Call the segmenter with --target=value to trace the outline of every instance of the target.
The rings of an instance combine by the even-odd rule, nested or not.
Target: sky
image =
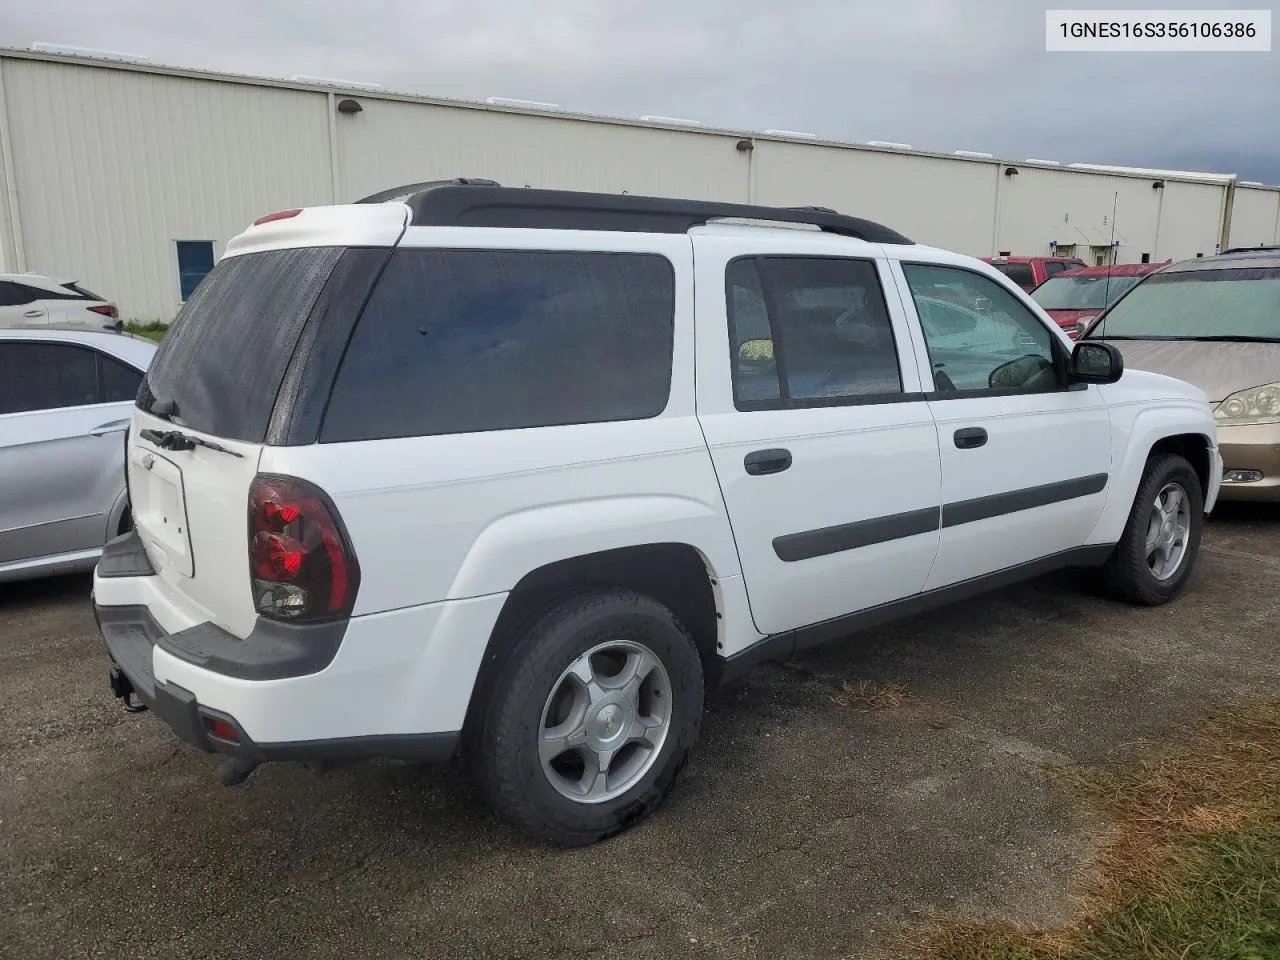
[[[709,127],[803,130],[833,140],[901,142],[932,151],[977,150],[1012,159],[1032,158],[1239,173],[1242,179],[1280,183],[1280,52],[1210,54],[1046,53],[1045,8],[1107,8],[1105,1],[1041,3],[1034,0],[646,0],[487,0],[217,0],[46,0],[15,2],[0,7],[0,46],[44,41],[144,55],[159,63],[281,77],[304,75],[376,82],[397,91],[470,99],[498,96],[549,102],[571,111],[627,116],[651,114],[700,120]],[[1270,9],[1279,24],[1278,0],[1243,0],[1145,3],[1129,0],[1123,8]]]

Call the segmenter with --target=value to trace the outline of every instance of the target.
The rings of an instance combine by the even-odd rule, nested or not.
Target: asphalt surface
[[[460,769],[369,763],[318,777],[297,766],[264,767],[240,788],[219,787],[213,759],[175,741],[157,719],[124,714],[106,690],[104,661],[82,577],[0,587],[0,957],[196,958],[533,957],[541,958],[726,957],[838,958],[880,954],[896,935],[929,918],[994,919],[1041,926],[1068,919],[1071,893],[1087,873],[1097,830],[1044,768],[1070,762],[1125,763],[1226,703],[1276,692],[1279,676],[1280,510],[1226,506],[1209,526],[1195,577],[1179,602],[1157,609],[1133,609],[1098,597],[1084,574],[1056,575],[855,638],[785,665],[766,665],[711,699],[702,742],[676,791],[655,817],[616,839],[585,850],[561,851],[529,844],[482,807]],[[907,700],[895,708],[866,713],[836,702],[843,681],[903,686]]]

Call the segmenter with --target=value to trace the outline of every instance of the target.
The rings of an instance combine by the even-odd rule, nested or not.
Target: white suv
[[[61,327],[72,326],[120,331],[122,323],[115,305],[74,282],[58,281],[40,274],[0,274],[0,327],[20,328],[27,327]]]
[[[227,756],[222,779],[238,783],[262,760],[447,759],[461,749],[491,802],[533,835],[558,844],[585,844],[624,829],[655,808],[672,787],[698,735],[706,688],[751,664],[1065,565],[1098,565],[1114,593],[1140,605],[1167,602],[1185,585],[1222,476],[1213,415],[1201,391],[1176,379],[1128,370],[1108,344],[1076,344],[1007,278],[975,259],[917,245],[887,227],[817,208],[785,209],[524,189],[458,181],[389,191],[358,204],[270,214],[239,236],[182,311],[144,379],[126,445],[136,530],[107,546],[94,578],[95,608],[112,660],[112,689],[131,706],[150,706],[184,741]]]

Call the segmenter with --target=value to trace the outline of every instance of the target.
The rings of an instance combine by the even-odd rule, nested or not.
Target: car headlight
[[[1262,423],[1280,421],[1280,383],[1272,383],[1236,392],[1229,396],[1219,404],[1215,410],[1215,417],[1219,422],[1234,423]]]
[[[1075,332],[1078,337],[1083,334],[1091,323],[1097,319],[1097,315],[1092,315],[1079,318],[1075,326]]]

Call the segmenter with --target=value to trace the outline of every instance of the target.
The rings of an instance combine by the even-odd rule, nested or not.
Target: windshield
[[[1035,289],[1031,296],[1045,310],[1080,310],[1101,309],[1115,300],[1141,278],[1129,276],[1116,277],[1096,276],[1058,276],[1050,279]]]
[[[1280,268],[1206,270],[1152,275],[1111,308],[1090,334],[1090,338],[1145,339],[1231,339],[1280,341]]]

